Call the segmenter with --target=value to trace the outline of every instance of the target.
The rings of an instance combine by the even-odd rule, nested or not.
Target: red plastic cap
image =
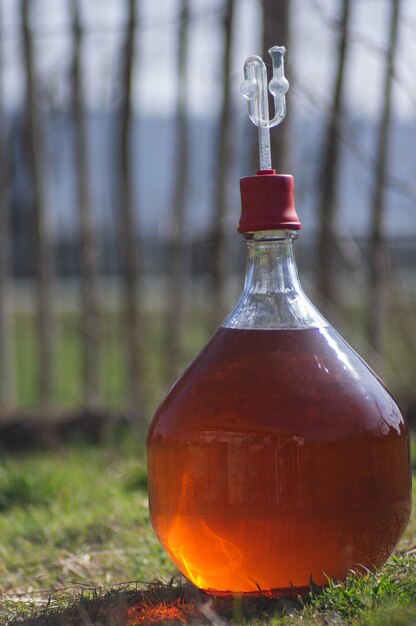
[[[238,229],[240,233],[264,230],[273,230],[286,229],[297,230],[301,229],[301,224],[295,209],[294,198],[294,178],[289,175],[277,175],[275,170],[260,170],[256,176],[245,177],[240,180],[242,211]]]

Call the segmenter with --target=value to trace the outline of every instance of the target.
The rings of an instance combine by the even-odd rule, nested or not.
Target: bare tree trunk
[[[33,206],[35,229],[35,257],[37,289],[37,318],[39,345],[39,401],[43,409],[49,408],[52,400],[54,363],[53,352],[52,276],[52,262],[51,245],[43,182],[42,163],[42,135],[40,131],[36,103],[36,80],[34,68],[34,59],[30,28],[30,10],[33,6],[33,1],[27,0],[21,0],[21,16],[24,66],[26,81],[26,112],[28,143],[28,156],[29,166],[32,178]]]
[[[391,116],[392,90],[392,83],[395,67],[396,45],[397,44],[400,0],[392,0],[391,7],[389,42],[386,56],[386,60],[383,92],[384,96],[381,116],[378,134],[376,156],[376,166],[374,174],[375,182],[372,203],[372,219],[369,264],[370,268],[368,284],[369,300],[369,315],[368,336],[369,342],[377,353],[381,355],[383,340],[383,329],[385,314],[385,292],[387,252],[384,230],[385,196],[386,173],[389,151]]]
[[[225,293],[227,274],[227,251],[226,228],[225,220],[226,216],[227,184],[232,154],[232,121],[230,97],[230,86],[233,18],[235,4],[234,0],[226,0],[226,6],[223,21],[224,44],[222,78],[222,90],[223,98],[219,125],[217,169],[217,191],[215,199],[214,223],[213,228],[213,322],[215,326],[221,320],[225,313]]]
[[[121,254],[125,325],[125,345],[127,361],[128,391],[128,402],[130,411],[135,412],[139,410],[138,404],[141,398],[140,379],[140,348],[138,298],[137,233],[134,215],[134,208],[132,200],[132,183],[135,175],[132,170],[131,148],[132,118],[132,107],[131,100],[134,66],[137,13],[136,8],[136,0],[127,0],[128,16],[121,74],[122,84],[120,110],[120,157],[119,161],[120,191],[119,203],[120,237],[120,250]]]
[[[0,402],[7,407],[12,406],[15,400],[15,367],[13,347],[13,328],[9,303],[11,263],[11,244],[10,231],[11,227],[10,220],[9,189],[8,181],[10,174],[7,157],[7,140],[5,118],[5,112],[3,107],[2,74],[3,67],[1,55],[2,49],[2,43],[0,38]]]
[[[167,293],[168,299],[167,332],[166,352],[168,373],[169,378],[176,376],[181,362],[181,343],[184,312],[184,299],[185,249],[184,228],[189,159],[186,98],[187,88],[187,64],[189,9],[189,0],[181,0],[178,45],[178,75],[176,109],[176,127],[177,131],[175,156],[176,164],[173,212],[168,288]]]
[[[290,19],[291,15],[290,8],[290,0],[263,0],[263,58],[267,66],[271,66],[271,61],[268,51],[274,45],[285,46],[289,53],[285,59],[285,66],[286,74],[290,82],[292,81],[291,70],[291,46]],[[291,112],[289,106],[287,117],[281,126],[271,133],[271,144],[272,166],[279,173],[291,173],[291,151],[290,147],[291,127]],[[273,99],[269,95],[269,106],[273,108]]]
[[[87,131],[83,98],[82,33],[79,10],[79,0],[71,0],[73,35],[73,65],[72,70],[73,110],[75,126],[75,151],[78,191],[78,201],[81,241],[81,282],[83,350],[83,399],[86,406],[90,408],[97,406],[99,399],[99,356],[98,352],[99,322],[99,306],[97,288],[97,244],[94,232],[92,209],[90,200]]]
[[[328,121],[324,139],[322,155],[320,160],[322,165],[319,177],[319,204],[320,226],[318,246],[318,274],[317,279],[322,311],[329,316],[337,304],[335,255],[336,247],[336,223],[337,193],[340,150],[340,135],[342,122],[346,59],[348,48],[348,30],[350,18],[350,0],[342,0],[342,13],[340,21],[336,76],[334,86],[332,106],[328,116]]]

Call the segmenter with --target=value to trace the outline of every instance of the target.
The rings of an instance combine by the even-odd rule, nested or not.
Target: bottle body
[[[245,296],[168,394],[155,415],[148,438],[149,494],[151,519],[159,539],[180,570],[197,586],[217,592],[271,592],[277,595],[308,588],[311,579],[320,586],[329,578],[343,579],[351,568],[380,566],[392,552],[407,523],[410,513],[410,467],[408,430],[393,399],[379,379],[325,321],[309,308],[295,283],[294,290],[302,301],[296,305],[292,278],[288,281],[287,257],[283,264],[264,257],[264,249],[254,261],[253,275],[246,281]],[[280,287],[270,292],[270,264],[278,268]]]

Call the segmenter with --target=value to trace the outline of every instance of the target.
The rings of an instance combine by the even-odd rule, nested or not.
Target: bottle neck
[[[305,295],[300,284],[295,260],[293,254],[293,241],[298,237],[295,231],[278,230],[274,231],[262,231],[245,235],[248,248],[248,257],[244,288],[239,300],[233,310],[221,326],[231,328],[262,329],[294,329],[323,327],[326,322]]]
[[[248,249],[248,256],[245,279],[244,292],[263,294],[281,293],[301,289],[295,260],[293,254],[293,241],[298,237],[293,231],[271,231],[277,234],[272,237],[270,232],[265,231],[266,236],[257,234],[250,234],[245,237]],[[277,235],[282,232],[282,236]]]

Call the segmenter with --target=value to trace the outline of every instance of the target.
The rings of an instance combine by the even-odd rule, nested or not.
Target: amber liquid
[[[165,398],[155,416],[148,438],[149,494],[152,521],[158,537],[177,567],[195,584],[205,589],[226,592],[271,591],[279,596],[288,590],[308,588],[311,579],[320,586],[329,578],[343,579],[351,568],[375,568],[385,562],[406,527],[411,507],[409,443],[407,428],[391,395],[366,365],[332,329],[280,330],[240,330],[220,328]]]

